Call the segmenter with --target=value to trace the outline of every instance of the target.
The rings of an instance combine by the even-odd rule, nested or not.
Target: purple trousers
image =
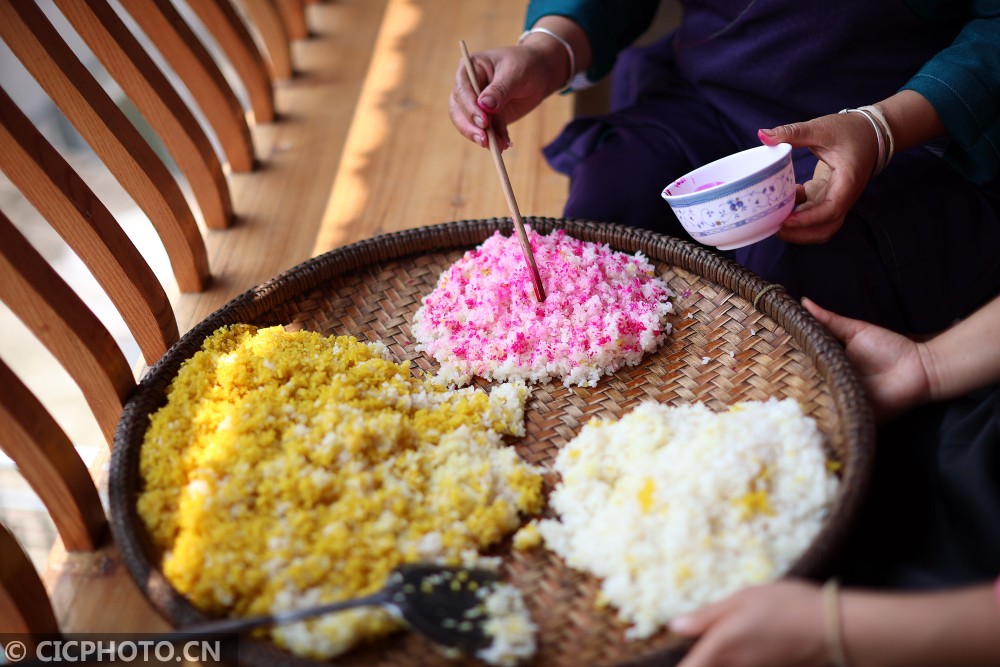
[[[838,3],[805,3],[788,0],[688,0],[680,29],[655,44],[623,52],[613,74],[613,105],[610,114],[574,120],[544,151],[552,167],[572,177],[564,216],[618,222],[689,239],[659,194],[665,185],[691,169],[734,152],[758,145],[757,130],[876,102],[893,94],[936,52],[951,42],[960,26],[930,24],[914,16],[900,0],[849,0]],[[926,334],[942,330],[1000,292],[1000,181],[975,186],[948,167],[930,148],[921,146],[896,154],[889,168],[869,185],[834,238],[822,245],[793,245],[773,237],[731,254],[738,262],[797,296],[807,296],[835,311],[907,333]],[[810,178],[817,159],[801,148],[793,154],[798,183]]]

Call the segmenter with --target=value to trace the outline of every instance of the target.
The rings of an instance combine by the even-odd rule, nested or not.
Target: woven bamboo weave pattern
[[[700,400],[717,409],[739,401],[793,396],[818,423],[827,440],[830,457],[842,463],[843,484],[828,525],[792,570],[798,574],[819,576],[852,518],[867,481],[872,439],[871,417],[841,348],[786,295],[740,268],[683,241],[607,224],[530,218],[525,221],[542,234],[560,226],[579,239],[603,242],[629,253],[642,250],[674,292],[673,331],[661,348],[645,357],[640,365],[621,369],[592,388],[566,387],[558,382],[535,386],[526,410],[526,438],[511,443],[526,461],[545,465],[593,417],[618,418],[646,399],[676,405]],[[138,492],[137,457],[148,415],[164,401],[165,389],[181,361],[195,352],[204,338],[219,326],[239,321],[353,336],[385,343],[397,361],[411,360],[414,366],[433,373],[437,364],[416,351],[410,325],[423,297],[434,288],[439,275],[466,252],[498,229],[510,234],[510,220],[451,223],[378,237],[316,258],[239,297],[195,328],[147,375],[120,423],[111,474],[112,522],[128,567],[145,592],[175,625],[194,623],[203,617],[162,580],[133,505]],[[627,642],[612,609],[595,609],[596,579],[571,570],[548,551],[514,552],[505,542],[496,551],[505,558],[504,575],[521,589],[539,629],[539,651],[534,664],[544,666],[671,664],[678,656],[676,640],[664,634],[639,642]],[[468,665],[445,658],[428,642],[412,633],[400,633],[376,645],[361,647],[335,661],[339,665]],[[240,648],[240,663],[256,665],[313,665],[319,663],[291,656],[263,642]],[[557,480],[550,474],[545,481],[549,490]]]

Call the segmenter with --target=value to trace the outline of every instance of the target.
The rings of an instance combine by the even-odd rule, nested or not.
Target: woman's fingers
[[[823,145],[829,134],[829,124],[826,116],[809,121],[786,124],[771,128],[758,130],[758,138],[766,145],[776,145],[780,143],[787,143],[795,147],[807,147],[811,148],[818,145]]]
[[[717,620],[725,615],[733,607],[734,596],[729,596],[717,602],[705,606],[698,610],[672,620],[670,624],[670,630],[685,637],[695,638],[705,633]]]
[[[503,50],[495,50],[471,55],[480,93],[478,96],[469,80],[468,71],[462,58],[456,71],[454,87],[449,102],[449,113],[453,124],[460,133],[481,146],[489,147],[487,128],[493,127],[501,151],[512,146],[507,129],[508,117],[515,109],[506,109],[511,105],[511,93],[517,74],[524,68],[505,63],[516,62],[513,56]]]
[[[484,147],[488,145],[486,128],[493,127],[501,150],[510,147],[511,143],[507,129],[509,124],[514,123],[537,107],[550,92],[546,88],[545,72],[548,65],[542,51],[518,47],[502,47],[471,54],[480,92],[478,96],[469,82],[464,60],[459,63],[449,103],[449,113],[453,124],[462,135]]]
[[[507,124],[503,118],[499,116],[495,116],[492,121],[495,136],[501,150],[502,151],[511,147],[512,143],[510,139]]]
[[[464,61],[460,59],[456,72],[453,90],[449,99],[449,115],[452,122],[459,133],[481,146],[487,145],[485,128],[488,124],[488,116],[477,106],[475,93],[468,78],[468,74]]]
[[[850,342],[868,323],[842,316],[825,309],[806,297],[803,297],[801,302],[804,308],[829,330],[837,339],[846,344]]]
[[[778,236],[789,242],[801,244],[825,243],[843,226],[850,207],[854,205],[867,183],[867,177],[870,173],[870,147],[866,142],[867,137],[856,124],[855,119],[839,114],[834,114],[799,123],[793,123],[759,131],[758,136],[765,145],[775,145],[782,142],[798,147],[808,148],[818,159],[813,177],[801,185],[802,190],[797,192],[796,207],[783,224]]]
[[[821,158],[818,161],[811,179],[802,184],[804,201],[796,207],[784,222],[782,231],[790,242],[824,242],[836,232],[845,220],[849,206],[847,202],[853,201],[855,186],[850,170],[837,166],[832,166]],[[829,158],[836,163],[837,156]]]
[[[820,158],[818,161],[812,178],[796,188],[796,207],[783,223],[778,235],[784,241],[799,244],[814,244],[825,243],[838,231],[846,216],[846,209],[843,204],[848,195],[838,180],[839,176],[834,169]],[[776,142],[780,140],[795,145],[803,142],[819,155],[822,149],[811,144],[819,139],[815,130],[811,129],[809,122],[776,127],[770,139]]]

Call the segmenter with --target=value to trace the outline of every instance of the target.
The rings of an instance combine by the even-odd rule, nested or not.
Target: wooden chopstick
[[[539,301],[544,301],[546,297],[543,285],[527,235],[524,228],[523,220],[518,208],[495,134],[492,125],[486,129],[488,142],[510,212],[519,237],[522,250],[532,278],[536,296]],[[473,64],[464,40],[459,43],[469,79],[473,89],[478,97],[481,92]]]

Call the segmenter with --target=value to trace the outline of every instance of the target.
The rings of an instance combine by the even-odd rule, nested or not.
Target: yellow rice
[[[449,390],[435,382],[414,377],[407,363],[392,363],[384,345],[312,333],[239,325],[219,329],[182,367],[169,390],[168,403],[152,415],[141,453],[142,492],[137,507],[157,546],[163,551],[163,571],[175,587],[210,615],[244,616],[300,607],[374,592],[399,562],[431,559],[455,564],[519,527],[519,513],[536,514],[543,504],[540,474],[502,443],[501,434],[523,435],[523,410],[527,389],[522,385],[502,385],[488,394],[478,389]],[[328,657],[396,628],[395,620],[379,609],[364,609],[273,630],[276,641],[305,656]]]

